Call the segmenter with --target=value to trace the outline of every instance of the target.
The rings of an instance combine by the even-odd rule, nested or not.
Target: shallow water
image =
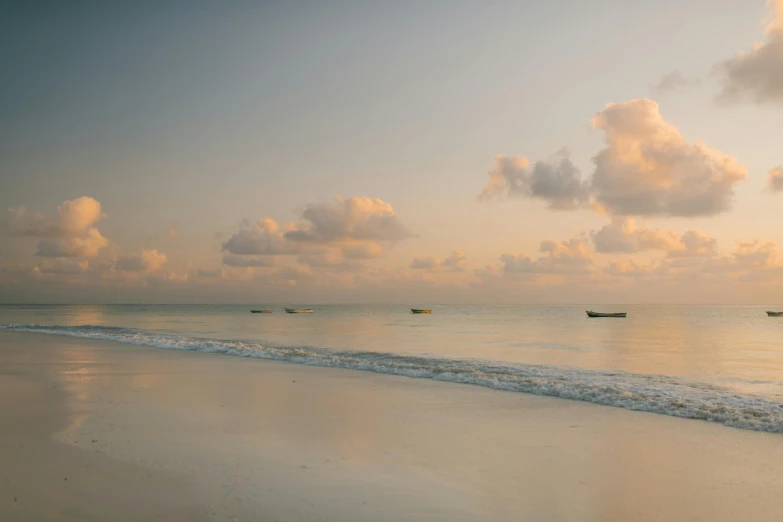
[[[413,315],[408,307],[393,305],[301,305],[316,309],[314,314],[285,314],[282,305],[118,305],[96,306],[0,306],[0,325],[9,328],[105,339],[164,348],[206,351],[455,381],[501,389],[557,396],[683,417],[710,420],[732,426],[769,431],[783,431],[783,318],[767,318],[764,307],[572,306],[488,306],[415,304],[433,308],[433,315]],[[584,311],[591,308],[601,311],[626,311],[626,319],[588,319]],[[273,308],[273,314],[250,314],[249,308]]]

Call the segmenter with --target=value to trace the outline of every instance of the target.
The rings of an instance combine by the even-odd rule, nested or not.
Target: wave
[[[368,371],[482,386],[494,389],[570,399],[684,418],[703,420],[743,429],[783,433],[783,404],[760,396],[740,394],[723,387],[669,376],[636,374],[620,371],[600,371],[566,367],[498,363],[465,359],[432,358],[373,352],[328,350],[309,346],[287,346],[236,340],[217,340],[151,333],[135,329],[99,326],[55,326],[28,324],[0,325],[0,330],[22,331],[106,340],[159,348],[206,352],[290,362],[294,363]]]

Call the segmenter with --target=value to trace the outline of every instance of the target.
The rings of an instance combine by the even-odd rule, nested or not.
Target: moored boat
[[[271,313],[274,311],[266,309],[256,310],[252,310],[251,308],[250,312],[253,313]]]
[[[769,311],[766,312],[769,317],[783,317],[783,312]]]
[[[315,311],[312,309],[301,309],[285,308],[286,313],[312,313]]]
[[[429,309],[411,309],[411,313],[416,314],[431,314],[433,310]]]
[[[586,311],[588,317],[595,318],[603,317],[614,318],[625,318],[628,313],[602,313],[590,311]]]

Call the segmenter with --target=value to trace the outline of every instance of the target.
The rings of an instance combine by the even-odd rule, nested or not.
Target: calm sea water
[[[487,306],[453,305],[433,306],[433,315],[415,315],[402,305],[317,305],[314,314],[285,314],[281,305],[253,304],[252,308],[272,308],[273,314],[250,314],[250,306],[214,305],[0,306],[0,328],[106,339],[165,348],[206,351],[445,380],[581,400],[684,417],[704,419],[738,427],[783,432],[783,318],[768,318],[764,312],[770,307],[622,306]],[[588,319],[584,309],[628,312],[627,319]]]

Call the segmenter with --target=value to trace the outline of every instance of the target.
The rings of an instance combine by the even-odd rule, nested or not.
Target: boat
[[[588,317],[595,318],[605,317],[612,318],[625,318],[628,313],[602,313],[590,311],[586,311]]]
[[[286,313],[312,313],[315,311],[312,309],[301,309],[285,308]]]
[[[265,309],[259,310],[252,310],[251,308],[250,312],[253,313],[271,313],[274,311]]]
[[[416,314],[431,314],[433,310],[429,309],[411,309],[411,313]]]
[[[768,311],[766,312],[769,317],[783,317],[783,312]]]

